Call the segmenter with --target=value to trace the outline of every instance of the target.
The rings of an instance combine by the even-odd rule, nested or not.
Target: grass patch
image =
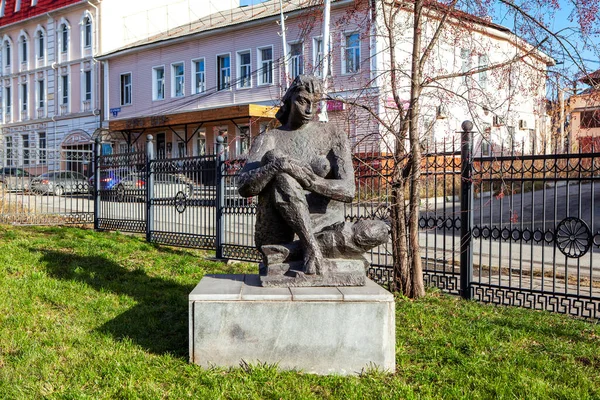
[[[294,372],[280,372],[272,365],[251,364],[232,369],[204,369],[188,364],[188,334],[187,295],[205,273],[254,273],[255,267],[249,264],[228,265],[206,260],[207,252],[150,245],[140,237],[63,227],[13,227],[0,225],[0,398],[100,398],[299,399],[322,398],[360,399],[437,398],[549,398],[582,399],[600,397],[600,326],[595,323],[539,311],[483,305],[432,292],[419,302],[397,297],[397,372],[393,376],[370,370],[359,377],[323,377]]]

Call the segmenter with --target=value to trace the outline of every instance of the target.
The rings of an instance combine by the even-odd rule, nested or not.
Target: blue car
[[[118,171],[112,170],[107,170],[103,171],[100,171],[100,187],[101,195],[103,191],[109,191],[113,189],[120,183],[122,179],[121,175]],[[95,195],[95,176],[93,175],[88,179],[89,185],[89,191],[91,195]]]

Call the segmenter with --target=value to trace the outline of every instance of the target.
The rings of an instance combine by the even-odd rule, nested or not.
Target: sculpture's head
[[[319,100],[322,94],[322,84],[319,78],[312,75],[298,75],[295,79],[282,98],[282,105],[276,115],[276,118],[285,126],[299,126],[311,120],[316,110],[316,104]]]

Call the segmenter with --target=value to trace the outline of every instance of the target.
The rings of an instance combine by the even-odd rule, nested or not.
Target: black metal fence
[[[423,155],[420,215],[420,240],[426,284],[448,292],[490,303],[519,306],[595,318],[600,318],[600,181],[600,153],[561,155],[472,157],[470,133],[464,131],[462,143],[443,143]],[[125,230],[146,233],[148,241],[177,246],[214,249],[218,257],[258,262],[259,256],[253,243],[256,200],[243,198],[237,192],[236,178],[244,160],[224,160],[223,143],[217,143],[217,155],[172,159],[154,158],[152,143],[148,142],[148,152],[105,156],[97,154],[95,174],[95,222],[97,228]],[[356,196],[354,202],[347,205],[347,219],[374,218],[389,219],[389,201],[395,160],[392,155],[377,151],[355,154]],[[370,251],[370,277],[385,286],[391,283],[394,277],[391,242]],[[117,177],[110,187],[104,186],[112,177]]]

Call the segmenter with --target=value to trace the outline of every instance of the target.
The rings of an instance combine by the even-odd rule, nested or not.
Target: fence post
[[[100,198],[100,169],[101,145],[101,141],[100,137],[95,138],[94,157],[94,186],[93,190],[94,196],[94,229],[97,230],[99,229],[100,203],[101,199]]]
[[[152,170],[153,166],[152,162],[154,159],[154,152],[153,135],[147,135],[146,140],[146,240],[151,243],[151,233],[153,230],[153,207],[152,202],[154,182],[154,175]]]
[[[460,268],[460,288],[461,296],[465,299],[470,299],[472,296],[470,284],[472,279],[473,272],[471,239],[472,217],[472,182],[471,178],[472,172],[472,135],[473,123],[467,120],[462,123],[461,144],[461,243]]]
[[[225,192],[225,186],[224,139],[222,136],[217,136],[216,141],[216,163],[215,167],[216,177],[216,202],[215,206],[216,218],[216,237],[215,241],[216,251],[216,258],[219,259],[223,258],[224,225],[224,214]]]

